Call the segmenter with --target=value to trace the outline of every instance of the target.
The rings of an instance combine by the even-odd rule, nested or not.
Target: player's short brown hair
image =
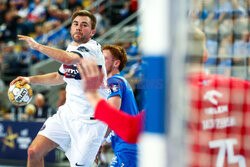
[[[206,47],[206,39],[205,35],[199,28],[192,26],[188,28],[188,35],[187,52],[187,59],[189,63],[196,63],[203,64],[203,60],[204,54]]]
[[[115,45],[105,45],[102,47],[102,51],[105,50],[109,50],[115,59],[120,60],[119,71],[123,71],[121,70],[126,66],[127,60],[127,55],[125,49],[123,47]]]
[[[77,11],[73,13],[71,21],[73,22],[74,19],[78,16],[86,16],[90,18],[91,20],[91,26],[92,30],[96,28],[96,17],[90,12],[86,10],[81,10]]]

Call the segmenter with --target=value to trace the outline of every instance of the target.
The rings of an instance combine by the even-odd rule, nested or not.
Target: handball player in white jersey
[[[59,108],[56,114],[49,118],[47,120],[30,146],[28,150],[28,154],[27,167],[40,167],[44,166],[44,157],[48,152],[57,147],[64,151],[70,162],[71,167],[78,166],[88,167],[92,165],[107,129],[107,126],[100,122],[93,119],[93,109],[87,101],[82,90],[81,79],[75,64],[80,62],[81,59],[95,59],[96,62],[99,68],[102,68],[103,73],[106,75],[105,63],[100,44],[91,39],[95,33],[96,19],[94,15],[86,10],[81,11],[76,11],[72,17],[71,31],[70,31],[73,41],[68,47],[66,51],[42,45],[38,43],[28,36],[18,35],[19,40],[23,40],[33,49],[43,53],[62,64],[57,72],[41,75],[26,77],[18,77],[10,83],[11,85],[20,80],[24,84],[26,83],[44,85],[58,85],[67,82],[66,91],[66,101],[64,105]],[[102,88],[98,91],[106,98],[107,96],[107,90]],[[106,84],[106,76],[103,81],[103,84]]]

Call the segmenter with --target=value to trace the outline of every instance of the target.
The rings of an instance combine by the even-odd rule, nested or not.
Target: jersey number
[[[209,142],[209,146],[211,149],[218,148],[219,148],[219,150],[217,158],[216,167],[223,167],[224,162],[225,158],[226,153],[227,155],[228,164],[231,164],[238,163],[239,167],[246,167],[245,159],[244,156],[240,155],[234,155],[234,151],[233,146],[238,143],[236,139],[226,139],[224,140],[219,140],[211,141]]]

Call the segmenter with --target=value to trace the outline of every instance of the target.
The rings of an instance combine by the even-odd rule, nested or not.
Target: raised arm
[[[79,63],[80,59],[80,56],[77,54],[72,52],[68,52],[60,49],[54,48],[37,43],[33,38],[26,36],[22,35],[18,35],[19,40],[23,40],[27,42],[27,43],[30,47],[30,48],[38,51],[61,63],[65,64],[70,65],[74,64]]]

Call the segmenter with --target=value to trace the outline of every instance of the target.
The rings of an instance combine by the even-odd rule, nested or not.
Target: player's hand
[[[31,49],[38,50],[39,49],[39,45],[41,44],[38,43],[32,38],[28,36],[20,35],[18,35],[19,40],[23,40],[27,42],[27,43],[30,47]]]
[[[89,92],[92,91],[94,92],[99,88],[103,81],[104,74],[101,72],[99,70],[94,60],[89,61],[85,59],[81,59],[80,63],[78,64],[77,65],[78,70],[82,79],[82,85],[85,92]]]
[[[10,86],[14,84],[18,81],[21,81],[20,85],[23,85],[27,83],[29,84],[30,83],[30,79],[27,77],[22,77],[20,76],[18,77],[11,82],[10,85]]]

